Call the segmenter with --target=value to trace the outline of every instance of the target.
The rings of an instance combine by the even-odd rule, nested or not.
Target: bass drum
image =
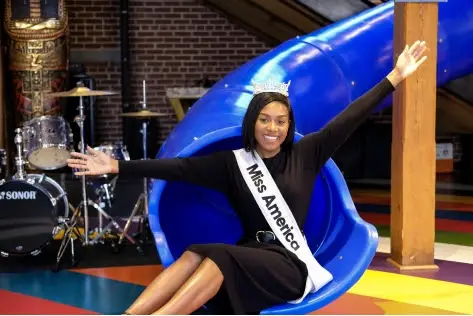
[[[69,215],[69,203],[65,192],[56,181],[46,176],[37,174],[29,174],[23,180],[15,179],[4,182],[0,186],[0,255],[6,257],[14,255],[38,255],[44,247],[50,243],[59,229],[59,224],[61,217],[66,219]]]

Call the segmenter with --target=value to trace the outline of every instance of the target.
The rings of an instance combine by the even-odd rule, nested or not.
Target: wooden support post
[[[396,2],[394,10],[394,45],[395,61],[407,44],[411,45],[417,40],[424,40],[429,48],[425,53],[428,57],[417,72],[402,82],[394,92],[391,180],[391,255],[388,261],[401,270],[412,269],[438,269],[434,262],[435,224],[435,182],[436,150],[435,141],[436,95],[437,41],[438,17],[438,3]]]

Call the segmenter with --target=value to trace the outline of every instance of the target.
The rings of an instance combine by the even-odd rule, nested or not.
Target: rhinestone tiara
[[[256,83],[252,81],[252,84],[254,88],[254,90],[253,94],[256,95],[260,93],[267,92],[274,92],[282,94],[288,97],[288,89],[291,82],[290,80],[287,84],[283,82],[277,82],[273,80],[270,79],[269,81],[261,83]]]

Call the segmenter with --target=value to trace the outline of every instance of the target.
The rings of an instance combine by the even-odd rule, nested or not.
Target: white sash
[[[308,271],[308,277],[306,283],[306,287],[303,296],[296,300],[288,302],[295,304],[301,302],[309,292],[313,293],[319,290],[333,279],[332,274],[321,266],[314,257],[309,248],[306,240],[302,234],[292,213],[268,170],[258,154],[254,152],[255,157],[244,149],[233,150],[239,167],[244,179],[273,232],[285,248],[293,253],[302,261],[306,264]]]

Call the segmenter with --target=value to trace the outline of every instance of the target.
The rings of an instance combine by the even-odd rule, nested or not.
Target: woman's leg
[[[188,315],[198,309],[216,295],[222,285],[224,278],[222,273],[216,264],[210,259],[206,257],[194,273],[165,305],[158,310],[154,314],[173,315],[177,314],[184,315]]]
[[[201,263],[203,259],[200,255],[186,250],[177,261],[160,273],[127,310],[126,312],[130,314],[135,314],[148,315],[154,311],[162,307],[191,276],[194,273]]]

